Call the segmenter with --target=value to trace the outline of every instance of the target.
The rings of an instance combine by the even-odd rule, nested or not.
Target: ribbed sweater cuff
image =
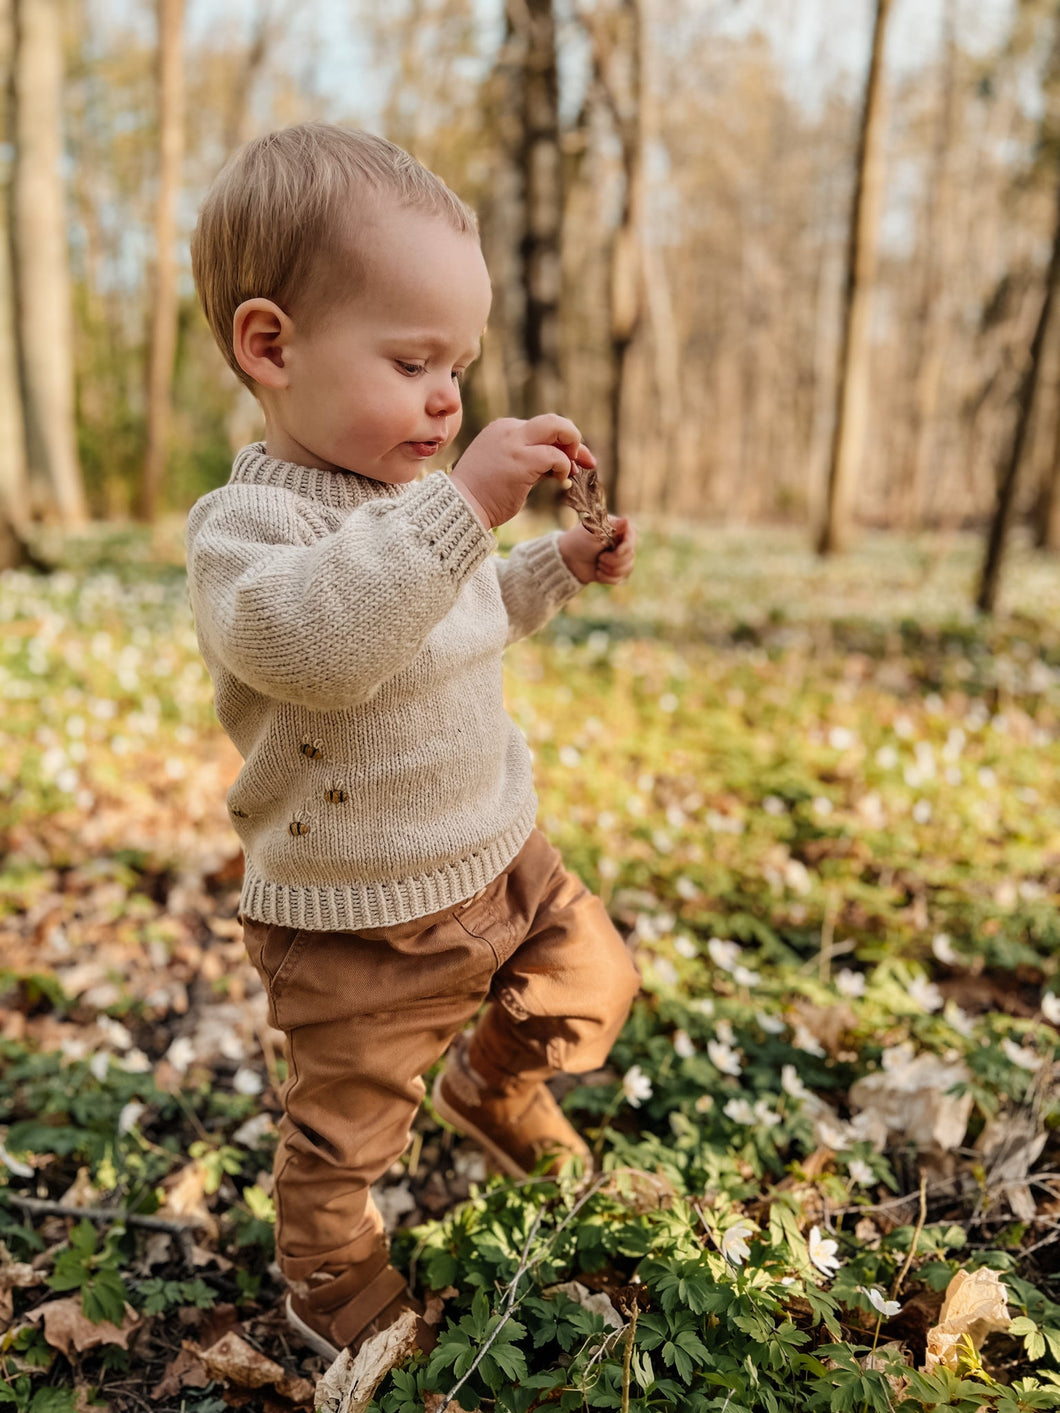
[[[468,503],[453,486],[446,472],[438,471],[430,474],[407,496],[404,505],[409,518],[419,529],[424,539],[449,569],[455,579],[464,580],[495,550],[495,539],[477,518]]]
[[[584,587],[574,574],[570,571],[562,557],[559,547],[559,532],[554,532],[529,542],[525,542],[521,547],[525,565],[532,576],[542,596],[558,608]]]

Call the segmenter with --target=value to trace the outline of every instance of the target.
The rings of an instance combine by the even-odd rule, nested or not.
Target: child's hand
[[[523,506],[530,490],[537,481],[551,475],[563,483],[570,475],[572,464],[588,467],[596,464],[589,449],[582,445],[580,431],[571,421],[554,414],[545,414],[526,421],[513,418],[499,419],[491,423],[473,440],[451,473],[451,480],[485,526],[494,528],[510,520]]]
[[[598,582],[611,585],[622,582],[631,575],[634,564],[637,535],[636,528],[627,517],[608,516],[615,542],[612,548],[604,548],[598,538],[580,525],[561,533],[558,542],[561,555],[569,569],[581,583]]]

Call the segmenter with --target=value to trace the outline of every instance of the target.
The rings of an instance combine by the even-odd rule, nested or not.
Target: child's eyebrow
[[[451,341],[443,337],[413,330],[408,330],[396,336],[399,342],[408,342],[431,353],[444,353],[452,346]],[[466,356],[469,361],[475,361],[481,354],[481,339],[478,339],[472,347],[466,351]]]

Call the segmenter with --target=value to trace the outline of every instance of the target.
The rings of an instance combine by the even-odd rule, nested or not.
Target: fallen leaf
[[[939,1363],[956,1372],[961,1340],[967,1335],[978,1352],[989,1333],[1007,1330],[1012,1321],[1007,1306],[1007,1290],[996,1272],[982,1266],[971,1273],[960,1269],[948,1284],[938,1323],[927,1332],[926,1362],[922,1371],[929,1374]]]
[[[316,1402],[318,1413],[364,1413],[371,1402],[375,1389],[390,1370],[413,1354],[416,1348],[418,1317],[414,1311],[405,1310],[393,1324],[364,1343],[353,1358],[345,1348],[318,1381],[316,1387]]]
[[[230,1382],[240,1388],[261,1389],[272,1387],[282,1396],[292,1402],[306,1402],[312,1397],[313,1387],[310,1381],[288,1373],[282,1366],[263,1355],[233,1331],[229,1331],[207,1349],[198,1354],[207,1373],[213,1379]]]
[[[959,1146],[964,1136],[973,1102],[970,1089],[960,1096],[949,1092],[958,1084],[969,1084],[972,1076],[963,1062],[948,1063],[928,1052],[915,1057],[902,1057],[890,1068],[864,1076],[850,1088],[850,1103],[867,1126],[878,1125],[923,1149],[936,1146],[946,1151]]]
[[[607,1329],[618,1331],[625,1329],[626,1324],[605,1292],[592,1292],[580,1282],[573,1280],[546,1289],[542,1293],[547,1296],[556,1293],[563,1294],[586,1310],[601,1316]]]
[[[211,1378],[204,1365],[200,1352],[185,1344],[178,1354],[167,1366],[161,1380],[151,1391],[150,1397],[154,1399],[175,1397],[182,1389],[189,1387],[205,1387],[211,1382]]]
[[[119,1327],[108,1321],[96,1323],[89,1320],[82,1310],[80,1295],[48,1302],[25,1316],[29,1323],[42,1322],[47,1343],[69,1357],[72,1351],[81,1352],[102,1345],[115,1345],[127,1349],[129,1338],[142,1324],[141,1318],[131,1305],[126,1304],[123,1325]]]
[[[30,1264],[13,1261],[6,1247],[0,1242],[0,1325],[7,1327],[13,1316],[13,1297],[11,1293],[16,1288],[32,1288],[44,1283],[46,1276],[46,1271],[36,1269]]]

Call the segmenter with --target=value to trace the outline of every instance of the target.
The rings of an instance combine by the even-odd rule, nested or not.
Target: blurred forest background
[[[557,407],[577,418],[602,459],[615,507],[678,517],[802,523],[822,552],[842,547],[850,526],[993,528],[993,561],[980,586],[980,606],[991,607],[1004,530],[1017,518],[1045,549],[1060,548],[1060,338],[1050,299],[1060,266],[1060,7],[1052,0],[934,0],[929,4],[811,0],[403,0],[383,6],[264,0],[0,0],[0,66],[7,80],[0,158],[0,202],[10,241],[0,244],[0,470],[6,563],[31,555],[32,525],[179,512],[227,476],[232,450],[258,433],[257,408],[224,367],[196,305],[186,247],[204,189],[235,145],[274,126],[313,117],[371,126],[409,148],[477,207],[496,292],[491,334],[469,385],[466,436],[492,417]]]

